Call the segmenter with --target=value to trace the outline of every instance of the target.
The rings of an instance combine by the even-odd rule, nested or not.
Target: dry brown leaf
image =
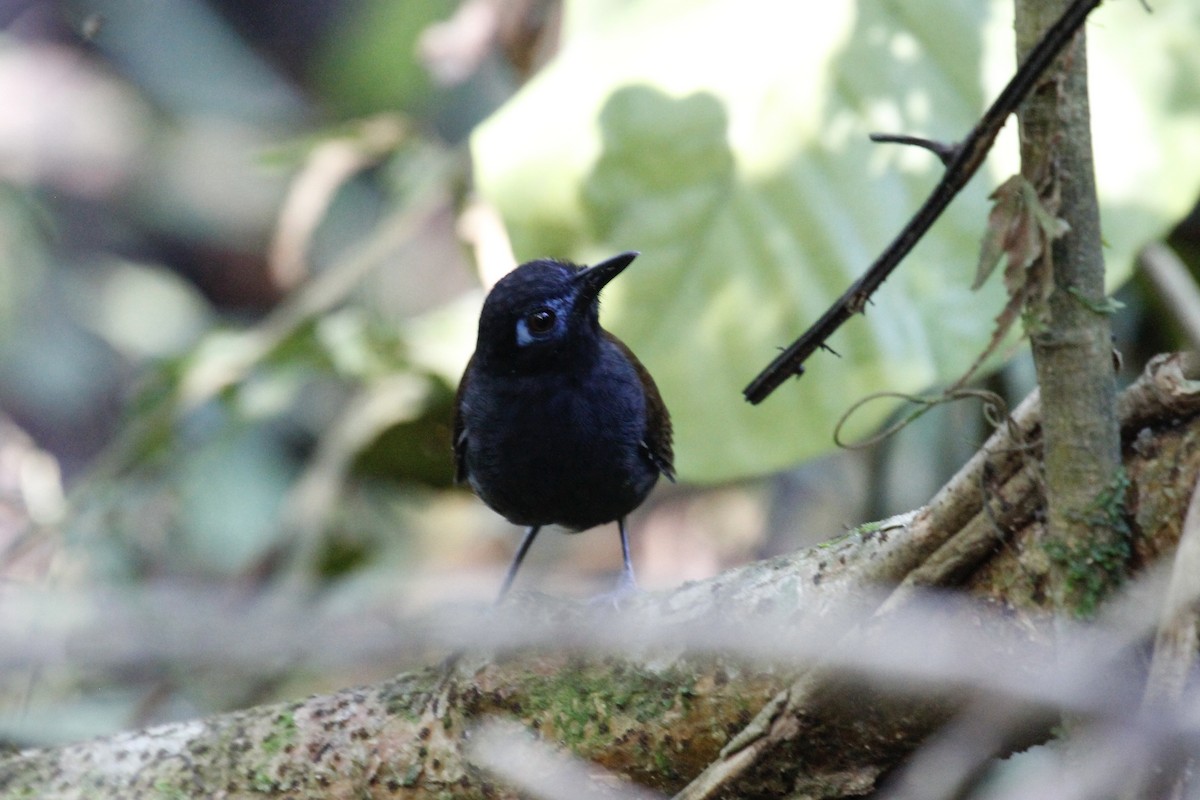
[[[990,212],[972,289],[977,290],[988,279],[1002,259],[1006,261],[1003,274],[1008,300],[996,319],[996,326],[989,342],[969,369],[953,386],[961,387],[1004,340],[1016,320],[1024,314],[1028,324],[1038,325],[1054,285],[1050,243],[1067,232],[1069,225],[1057,216],[1060,200],[1055,181],[1043,196],[1026,177],[1018,174],[1007,179],[990,195],[994,203]]]

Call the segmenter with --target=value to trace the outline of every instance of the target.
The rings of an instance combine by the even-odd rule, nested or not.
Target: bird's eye
[[[556,316],[553,310],[545,308],[540,308],[528,314],[525,318],[526,329],[533,335],[539,335],[544,334],[553,329],[556,321]]]

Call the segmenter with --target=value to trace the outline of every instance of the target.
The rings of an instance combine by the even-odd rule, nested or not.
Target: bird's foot
[[[611,590],[591,598],[588,602],[589,607],[596,609],[603,608],[609,608],[619,611],[623,603],[640,591],[636,581],[631,572],[622,571],[615,587]]]

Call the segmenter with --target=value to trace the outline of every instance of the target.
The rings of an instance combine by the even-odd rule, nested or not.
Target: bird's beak
[[[580,286],[579,299],[589,301],[597,297],[604,286],[624,270],[640,253],[636,251],[627,251],[580,271],[575,278],[576,283]]]

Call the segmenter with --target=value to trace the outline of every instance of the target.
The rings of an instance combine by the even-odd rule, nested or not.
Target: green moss
[[[153,785],[153,790],[159,800],[191,800],[192,795],[188,793],[176,786],[171,785],[166,779],[156,781]]]
[[[605,666],[574,664],[551,674],[531,677],[522,710],[527,718],[542,718],[542,727],[553,726],[560,741],[578,753],[595,752],[610,745],[621,718],[638,727],[659,718],[679,706],[683,707],[693,690],[683,674],[663,673],[619,668],[611,670]]]
[[[267,794],[275,792],[278,787],[276,782],[271,776],[264,772],[260,771],[256,771],[251,778],[251,782],[250,789],[258,793]]]
[[[1087,296],[1076,287],[1068,287],[1069,294],[1083,306],[1096,314],[1104,316],[1111,316],[1124,307],[1123,303],[1111,296],[1106,296],[1100,300],[1096,300]]]
[[[656,770],[659,776],[666,777],[672,775],[674,771],[672,765],[673,761],[672,754],[668,752],[666,747],[656,748],[652,756]]]
[[[876,521],[863,523],[856,527],[844,533],[819,543],[816,545],[816,549],[831,549],[839,546],[856,537],[869,537],[870,535],[882,530],[883,526],[882,522]]]
[[[276,728],[262,740],[262,751],[269,755],[273,755],[281,751],[286,745],[294,742],[297,731],[297,727],[294,716],[291,712],[283,712],[275,718]]]
[[[1063,602],[1077,617],[1086,618],[1093,616],[1102,600],[1123,581],[1132,551],[1131,532],[1126,518],[1125,499],[1130,482],[1123,468],[1113,480],[1077,518],[1089,527],[1091,534],[1087,539],[1071,542],[1051,540],[1044,544],[1045,553],[1063,574],[1064,588]]]
[[[400,780],[400,784],[405,787],[412,787],[417,785],[423,771],[423,764],[418,761],[410,765],[404,775]]]
[[[436,685],[437,679],[434,667],[424,670],[399,676],[382,689],[381,699],[388,714],[412,722],[419,720],[430,699],[430,687]]]

